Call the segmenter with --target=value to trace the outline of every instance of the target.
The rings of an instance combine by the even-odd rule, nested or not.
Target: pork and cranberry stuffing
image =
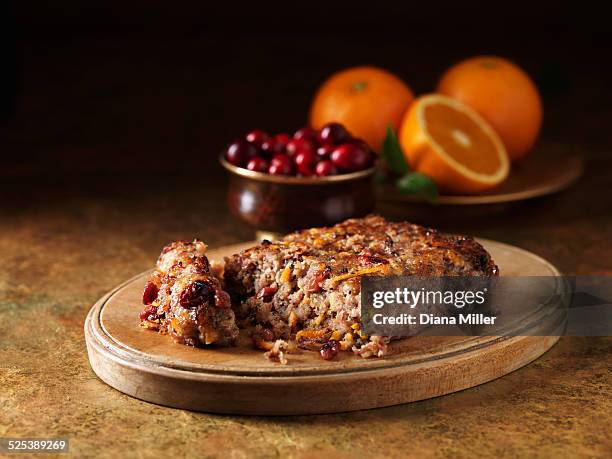
[[[318,351],[323,359],[331,360],[341,351],[350,351],[363,357],[381,357],[387,353],[390,336],[369,336],[361,329],[361,280],[363,276],[413,275],[418,276],[497,276],[498,269],[488,253],[480,244],[470,237],[446,235],[432,229],[405,222],[389,222],[376,214],[360,219],[351,219],[332,227],[314,228],[290,234],[277,241],[267,241],[226,258],[224,270],[212,270],[205,254],[207,246],[199,240],[174,242],[165,247],[157,262],[157,267],[146,284],[143,296],[144,310],[140,313],[141,325],[171,335],[176,342],[199,347],[212,344],[230,345],[238,335],[238,326],[248,330],[256,347],[266,351],[267,358],[286,363],[286,354],[295,351],[297,347]]]
[[[278,340],[296,341],[298,347],[318,350],[323,358],[331,359],[341,350],[351,351],[363,357],[384,356],[391,338],[383,336],[367,336],[361,328],[360,286],[362,276],[416,275],[421,276],[451,276],[498,275],[498,269],[485,249],[471,237],[445,235],[435,230],[405,222],[390,222],[379,216],[373,215],[360,219],[351,219],[332,227],[314,228],[290,234],[278,241],[267,241],[225,259],[224,279],[225,287],[231,297],[240,326],[255,326],[254,343],[265,350]]]

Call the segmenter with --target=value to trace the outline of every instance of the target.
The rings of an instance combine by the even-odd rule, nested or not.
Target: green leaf
[[[434,181],[424,174],[417,172],[410,172],[397,180],[397,186],[399,191],[403,194],[413,195],[432,202],[436,201],[439,195],[437,187]]]
[[[399,175],[403,175],[409,172],[409,167],[407,163],[403,152],[392,126],[388,124],[387,133],[383,143],[382,156],[385,161],[391,170]]]

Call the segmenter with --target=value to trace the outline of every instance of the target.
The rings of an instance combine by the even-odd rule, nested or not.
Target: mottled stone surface
[[[161,450],[172,455],[211,457],[367,457],[582,456],[605,456],[612,448],[610,433],[612,422],[612,338],[564,338],[539,360],[496,381],[452,395],[391,408],[334,415],[294,417],[243,417],[200,414],[152,405],[123,395],[98,380],[88,365],[82,326],[88,309],[101,295],[128,277],[151,267],[162,245],[171,239],[199,236],[214,246],[246,240],[253,234],[226,213],[223,182],[166,181],[163,192],[146,182],[134,184],[119,177],[88,177],[65,183],[23,183],[17,180],[3,184],[0,223],[0,436],[70,436],[72,453],[82,457],[152,456]],[[612,222],[609,199],[592,199],[609,191],[609,161],[595,159],[588,162],[586,178],[573,189],[549,199],[525,203],[489,217],[452,220],[440,227],[513,243],[544,256],[567,273],[610,273]],[[399,217],[401,212],[382,209],[389,217]]]

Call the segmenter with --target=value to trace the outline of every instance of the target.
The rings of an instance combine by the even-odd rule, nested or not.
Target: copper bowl
[[[245,222],[260,232],[268,232],[283,233],[308,227],[332,225],[348,218],[364,216],[373,210],[375,201],[372,186],[372,178],[375,171],[375,167],[352,173],[325,177],[302,177],[273,175],[252,171],[232,165],[221,154],[220,163],[231,174],[227,198],[230,211]]]

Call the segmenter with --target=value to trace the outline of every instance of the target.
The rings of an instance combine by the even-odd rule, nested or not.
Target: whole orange
[[[374,151],[379,151],[386,134],[387,125],[391,124],[397,131],[403,115],[414,98],[412,90],[399,78],[390,72],[376,67],[365,66],[346,69],[333,74],[317,91],[310,110],[310,123],[313,127],[318,129],[328,122],[338,122],[344,125],[351,134],[364,140]]]
[[[501,138],[511,160],[519,159],[529,152],[536,140],[542,123],[542,102],[536,86],[527,74],[519,67],[507,59],[493,56],[479,56],[462,61],[446,71],[439,82],[437,91],[462,102],[471,107],[489,123]]]

